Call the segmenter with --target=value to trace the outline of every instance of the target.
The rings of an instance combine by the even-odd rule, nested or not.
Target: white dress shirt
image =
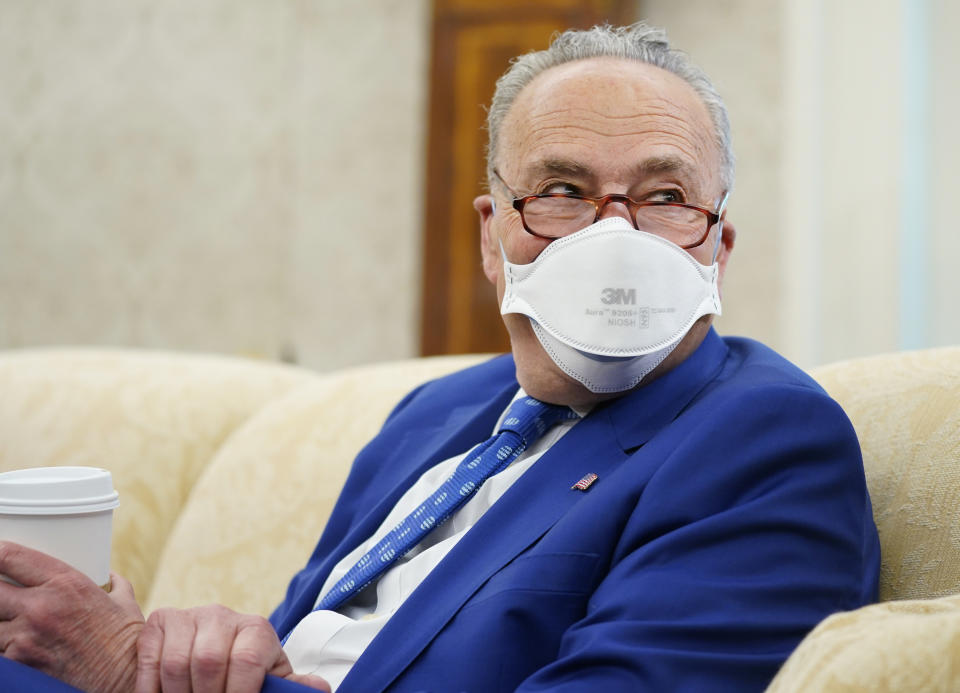
[[[407,554],[398,560],[383,574],[336,611],[323,610],[311,612],[294,628],[283,647],[295,672],[301,674],[316,674],[327,679],[335,692],[361,654],[406,599],[462,537],[514,482],[529,468],[580,419],[573,419],[557,424],[523,452],[505,469],[484,482],[471,498],[444,523],[431,532]],[[468,450],[461,454],[446,460],[427,470],[401,498],[374,534],[345,557],[334,567],[317,598],[317,602],[359,559],[427,498],[451,475]],[[513,400],[525,395],[522,388]],[[494,435],[501,424],[498,420]]]

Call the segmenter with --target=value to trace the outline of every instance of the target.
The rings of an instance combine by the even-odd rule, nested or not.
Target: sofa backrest
[[[357,451],[373,435],[397,400],[418,383],[470,365],[489,356],[436,357],[348,369],[327,375],[262,362],[222,357],[131,351],[53,349],[0,353],[0,471],[30,466],[87,465],[111,469],[122,502],[115,515],[113,569],[132,580],[144,606],[188,606],[217,600],[240,610],[266,614],[280,600],[287,579],[306,561]],[[936,597],[960,591],[960,348],[946,348],[862,358],[813,369],[812,374],[844,407],[858,432],[883,552],[880,593],[883,600]]]
[[[83,349],[36,349],[0,353],[0,471],[37,466],[81,465],[110,469],[121,502],[114,514],[112,569],[130,579],[141,604],[148,599],[163,547],[193,488],[209,461],[239,427],[271,400],[320,377],[309,371],[245,359],[129,350]]]
[[[416,385],[490,357],[473,355],[425,358],[346,369],[312,381],[265,405],[223,444],[197,482],[164,547],[153,588],[146,604],[148,610],[162,606],[186,607],[213,602],[225,604],[240,611],[267,615],[280,601],[290,577],[305,564],[329,516],[355,455],[375,434],[398,401]]]
[[[882,549],[880,600],[931,598],[960,593],[960,347],[948,347],[854,359],[814,369],[811,373],[842,406],[856,428],[863,452],[865,469]]]

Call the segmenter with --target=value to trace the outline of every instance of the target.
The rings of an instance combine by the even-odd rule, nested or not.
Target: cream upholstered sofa
[[[111,469],[122,502],[115,513],[113,567],[132,581],[143,609],[220,602],[242,611],[267,614],[281,598],[288,578],[304,563],[321,531],[356,451],[373,435],[394,404],[415,384],[481,360],[482,356],[435,357],[355,368],[322,375],[292,367],[224,357],[129,351],[53,349],[0,353],[0,471],[42,465],[92,465]],[[770,693],[825,691],[960,691],[960,595],[960,560],[960,347],[864,358],[819,368],[812,374],[843,404],[858,430],[883,550],[880,604],[829,617],[803,642],[770,686]]]

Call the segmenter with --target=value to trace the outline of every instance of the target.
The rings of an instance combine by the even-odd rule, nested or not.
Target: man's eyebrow
[[[571,159],[550,158],[535,162],[530,168],[531,172],[538,175],[558,175],[582,179],[591,177],[593,174],[590,168],[583,164]]]
[[[690,176],[696,173],[695,167],[688,161],[680,157],[666,155],[650,157],[639,162],[633,167],[634,174],[638,179],[665,174],[684,174]],[[582,180],[593,178],[595,174],[591,167],[572,159],[550,158],[535,162],[530,168],[530,172],[536,175],[558,175]]]
[[[638,163],[634,169],[637,175],[641,178],[655,175],[671,173],[678,173],[690,175],[695,174],[695,168],[687,161],[679,157],[669,156],[661,156],[659,157],[650,157]]]

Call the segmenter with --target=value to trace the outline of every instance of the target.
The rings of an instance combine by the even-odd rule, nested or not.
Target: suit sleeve
[[[625,525],[607,573],[590,597],[585,615],[563,633],[557,659],[528,677],[518,691],[762,691],[797,643],[820,620],[835,611],[852,609],[876,599],[879,550],[855,432],[837,404],[813,388],[783,385],[760,392],[740,392],[709,412],[685,412],[702,418],[691,435],[673,449],[646,486]]]
[[[307,693],[309,692],[316,693],[316,689],[278,677],[269,675],[266,676],[260,693]]]
[[[83,693],[79,689],[18,662],[0,656],[0,690],[7,691],[28,691],[32,693]]]

